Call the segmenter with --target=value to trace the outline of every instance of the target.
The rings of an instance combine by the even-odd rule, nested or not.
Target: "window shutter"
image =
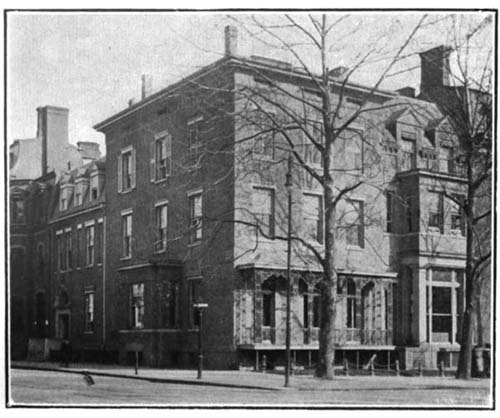
[[[122,169],[122,157],[120,154],[117,159],[117,169],[118,189],[118,193],[121,193],[123,189]]]
[[[156,178],[156,166],[155,153],[155,149],[156,141],[153,141],[150,145],[150,158],[151,156],[150,163],[150,182],[154,182]]]
[[[131,188],[134,189],[136,185],[136,150],[134,149],[132,149],[131,154]]]

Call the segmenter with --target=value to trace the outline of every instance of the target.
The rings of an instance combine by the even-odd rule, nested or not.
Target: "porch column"
[[[259,272],[254,272],[254,339],[255,343],[262,343],[262,329],[263,301],[261,283],[262,285],[262,274]]]
[[[452,270],[452,276],[451,299],[451,310],[452,318],[451,343],[454,344],[456,343],[457,325],[457,289],[456,270]]]
[[[432,269],[428,267],[427,271],[427,275],[426,292],[427,296],[426,317],[425,321],[420,321],[427,325],[427,341],[432,344],[432,286]]]
[[[393,318],[393,289],[394,285],[393,282],[387,282],[386,285],[387,294],[386,307],[386,325],[387,323],[386,330],[387,336],[386,340],[388,344],[393,344],[394,339]]]

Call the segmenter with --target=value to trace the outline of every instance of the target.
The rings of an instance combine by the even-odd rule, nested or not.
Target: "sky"
[[[102,12],[98,13],[66,12],[8,12],[7,24],[7,142],[36,135],[36,107],[49,105],[69,107],[70,142],[85,141],[97,141],[104,152],[104,136],[94,130],[92,126],[126,107],[129,99],[139,97],[141,73],[152,74],[154,92],[161,89],[201,67],[222,57],[224,49],[224,28],[228,23],[239,27],[238,54],[268,56],[298,63],[294,57],[279,49],[270,49],[276,40],[262,32],[247,14],[156,12]],[[387,13],[355,14],[338,25],[338,33],[342,35],[334,38],[329,54],[332,68],[338,65],[353,65],[359,51],[378,48],[376,56],[387,57],[402,44],[422,15],[413,12],[394,14]],[[444,28],[449,22],[448,16],[435,14],[431,17],[437,24],[423,29],[407,49],[408,58],[393,69],[394,76],[388,78],[382,87],[392,89],[410,86],[417,88],[420,80],[418,52],[451,40]],[[305,39],[292,28],[280,28],[285,40],[298,43],[297,49],[307,64],[314,68],[318,61],[317,53],[308,46],[303,46]],[[358,70],[355,80],[363,84],[374,83],[387,64],[387,60],[376,60]],[[268,24],[282,21],[283,17],[267,13],[257,15],[258,20]],[[293,17],[307,26],[309,17],[298,13]],[[341,14],[329,16],[334,22]]]

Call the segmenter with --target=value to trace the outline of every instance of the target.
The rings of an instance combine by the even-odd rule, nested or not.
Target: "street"
[[[267,390],[192,385],[186,384],[152,382],[143,380],[94,376],[95,385],[88,386],[81,374],[55,372],[51,371],[11,369],[10,405],[56,405],[60,406],[87,405],[192,406],[303,406],[308,405],[343,406],[422,406],[451,407],[464,406],[487,407],[490,402],[489,382],[485,380],[471,382],[467,385],[453,380],[447,380],[445,384],[439,386],[437,379],[420,381],[425,383],[418,384],[418,378],[374,378],[370,381],[368,377],[360,378],[339,378],[339,381],[326,385],[310,384],[297,378],[289,389],[278,388]]]

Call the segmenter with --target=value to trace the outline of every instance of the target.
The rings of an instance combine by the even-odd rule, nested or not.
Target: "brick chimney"
[[[141,79],[141,100],[145,99],[147,97],[151,94],[152,90],[152,76],[149,74],[142,74]]]
[[[38,116],[37,129],[37,138],[41,139],[42,157],[41,163],[42,165],[42,176],[53,170],[57,170],[61,162],[61,157],[68,142],[68,121],[69,109],[60,107],[51,106],[37,107]]]
[[[233,26],[229,25],[225,27],[225,56],[228,57],[237,55],[237,36],[238,38],[237,28]]]
[[[452,51],[451,47],[443,45],[439,46],[424,52],[420,53],[421,63],[421,84],[420,89],[423,94],[432,91],[433,88],[437,87],[450,86],[450,72],[449,57]]]

